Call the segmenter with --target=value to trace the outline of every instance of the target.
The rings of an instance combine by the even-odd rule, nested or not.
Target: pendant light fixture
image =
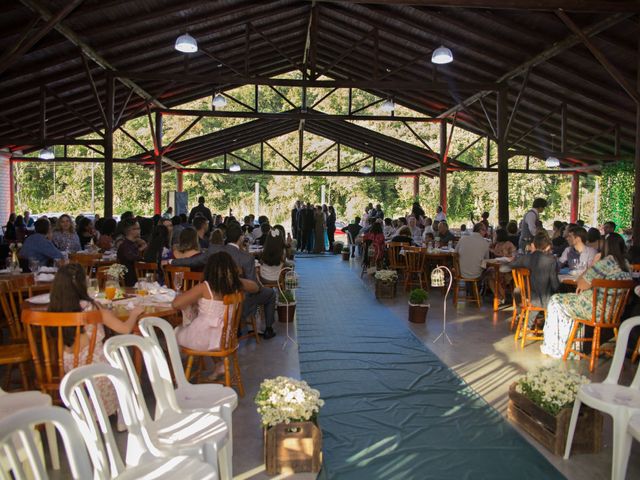
[[[551,151],[550,155],[546,158],[545,163],[546,167],[549,168],[558,168],[560,165],[560,160],[556,157],[553,155],[554,145],[554,139],[555,135],[551,134]]]
[[[226,106],[227,104],[227,99],[221,93],[217,92],[214,96],[212,100],[212,106],[216,108],[222,108]]]
[[[175,49],[180,52],[185,53],[193,53],[198,51],[198,45],[196,39],[187,33],[179,36],[176,40],[175,45]]]
[[[431,61],[436,64],[447,64],[453,62],[453,55],[450,49],[441,45],[433,51]]]
[[[395,109],[395,105],[394,101],[390,98],[387,98],[381,105],[380,109],[384,112],[388,113],[392,113]]]
[[[241,166],[236,162],[235,162],[229,167],[229,171],[232,172],[237,172],[241,171]]]
[[[39,154],[39,158],[45,160],[51,160],[55,158],[55,155],[53,147],[45,147],[45,148],[41,150]]]

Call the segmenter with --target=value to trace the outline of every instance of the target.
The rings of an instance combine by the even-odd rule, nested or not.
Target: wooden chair
[[[102,257],[102,253],[88,254],[71,254],[69,260],[73,263],[77,263],[83,266],[85,270],[88,277],[92,277],[94,273],[96,260],[100,260]]]
[[[185,375],[188,381],[191,379],[192,375],[196,375],[196,382],[199,383],[203,369],[205,357],[218,358],[222,358],[224,363],[225,375],[224,385],[228,387],[235,385],[240,396],[244,396],[244,388],[242,382],[237,355],[238,345],[237,333],[240,321],[244,296],[242,292],[238,292],[234,294],[226,295],[223,300],[226,307],[224,313],[223,326],[219,350],[207,351],[198,351],[182,347],[181,350],[187,357],[187,366],[185,370]],[[194,361],[196,357],[200,358],[198,369],[194,371]]]
[[[107,273],[110,267],[111,266],[99,266],[96,271],[96,277],[98,281],[99,287],[102,290],[104,290],[107,278]]]
[[[640,272],[640,264],[630,264],[631,273],[632,272]]]
[[[387,245],[387,254],[389,265],[389,269],[397,271],[399,275],[403,274],[406,269],[406,262],[404,256],[399,254],[403,248],[411,246],[407,243],[397,242],[389,242]]]
[[[22,321],[25,327],[33,361],[35,368],[37,385],[43,393],[50,394],[55,402],[59,402],[59,385],[66,372],[64,368],[64,355],[65,345],[63,339],[63,328],[74,328],[73,363],[73,369],[80,365],[80,336],[84,331],[85,326],[91,324],[96,325],[89,338],[88,351],[85,364],[92,363],[97,337],[97,325],[102,323],[101,312],[97,310],[85,312],[59,313],[24,310],[22,314]]]
[[[459,294],[460,287],[465,287],[464,295],[461,299],[466,303],[470,300],[477,304],[478,309],[481,307],[481,299],[479,291],[479,284],[481,280],[480,277],[476,278],[465,278],[460,274],[459,257],[457,253],[453,255],[454,275],[453,298],[453,304],[457,306],[460,299]],[[469,296],[467,288],[470,284],[472,289],[472,294]]]
[[[612,329],[616,338],[621,315],[627,302],[630,291],[635,285],[633,280],[614,280],[594,279],[591,283],[593,292],[592,301],[592,314],[590,319],[575,318],[562,360],[567,360],[569,353],[573,352],[580,358],[590,358],[589,372],[593,372],[596,363],[596,359],[600,353],[612,354],[600,349],[600,340],[601,330],[605,328]],[[572,347],[575,342],[582,343],[591,342],[592,347],[590,356]],[[593,337],[576,337],[580,325],[593,327]]]
[[[510,330],[520,326],[519,321],[522,310],[523,309],[521,292],[523,288],[522,283],[522,277],[517,268],[513,268],[511,272],[512,273],[513,285],[512,300],[513,310],[511,322],[510,326]],[[516,342],[519,335],[519,329],[516,329],[516,334],[514,339]]]
[[[185,291],[189,290],[194,287],[198,284],[204,282],[204,272],[199,272],[188,271],[184,273],[183,286],[183,290]]]
[[[150,273],[153,274],[154,278],[158,276],[158,265],[153,262],[135,262],[134,268],[136,273],[136,277],[140,280],[140,279],[144,280],[145,276]]]
[[[406,266],[404,281],[405,290],[409,291],[411,286],[416,286],[422,288],[426,288],[427,282],[425,267],[426,269],[426,249],[422,248],[408,246],[410,247],[404,247],[404,254]]]
[[[546,316],[546,308],[533,305],[531,301],[530,269],[524,268],[513,269],[517,272],[514,277],[514,282],[517,275],[518,288],[520,289],[521,303],[521,310],[516,331],[515,338],[516,343],[521,336],[521,348],[524,348],[525,344],[528,340],[543,340],[542,330],[535,321],[531,328],[529,324],[529,317],[531,312],[537,315],[540,311]]]
[[[171,289],[175,289],[174,284],[174,274],[177,272],[182,272],[186,273],[191,271],[189,267],[174,266],[170,265],[163,266],[165,286]]]

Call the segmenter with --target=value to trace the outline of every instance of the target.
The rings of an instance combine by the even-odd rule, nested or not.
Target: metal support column
[[[154,164],[154,214],[162,214],[162,158],[161,154],[162,148],[162,138],[163,120],[161,112],[156,112],[155,117],[155,121]]]
[[[440,204],[446,214],[447,209],[447,159],[445,159],[447,147],[447,122],[443,120],[440,124],[440,166],[439,181],[440,179],[439,194]]]
[[[183,171],[177,169],[176,172],[176,191],[178,192],[182,192],[183,190]]]
[[[497,132],[498,136],[497,141],[498,165],[498,218],[499,224],[505,224],[509,222],[508,167],[508,148],[505,136],[507,115],[507,93],[506,88],[501,88],[497,94],[498,98],[497,107]]]
[[[418,201],[419,199],[419,184],[420,176],[416,174],[413,178],[413,193],[414,201]]]
[[[575,223],[578,219],[579,211],[579,200],[580,196],[579,183],[579,173],[572,173],[571,190],[571,200],[570,219],[571,223]]]
[[[106,107],[105,109],[107,120],[105,128],[104,145],[104,214],[105,218],[109,218],[113,216],[113,143],[114,117],[114,79],[111,72],[107,72],[106,87]]]

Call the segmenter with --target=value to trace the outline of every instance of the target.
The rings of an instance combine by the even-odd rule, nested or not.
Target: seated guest
[[[223,300],[224,296],[244,290],[245,292],[252,293],[258,292],[259,288],[255,282],[239,277],[235,263],[229,254],[221,251],[210,256],[205,267],[204,276],[205,280],[182,294],[176,297],[172,303],[173,308],[182,310],[195,305],[197,314],[188,325],[176,327],[176,338],[179,346],[201,351],[210,351],[220,349],[221,337],[223,331],[225,306]],[[224,374],[224,367],[220,361],[215,373]]]
[[[271,232],[271,228],[270,223],[266,222],[261,224],[260,223],[260,227],[256,229],[254,229],[254,233],[257,229],[261,232],[259,237],[256,238],[255,243],[259,245],[263,246],[268,234]]]
[[[471,232],[468,231],[466,224],[462,224],[460,227],[460,236],[467,236],[471,235]]]
[[[383,234],[386,240],[390,240],[392,238],[395,233],[395,229],[392,224],[392,219],[390,218],[385,218],[384,221]]]
[[[15,230],[15,241],[19,243],[23,243],[25,239],[27,232],[27,228],[22,215],[18,215],[15,220],[14,226]]]
[[[112,218],[106,218],[102,224],[100,232],[100,236],[97,243],[98,248],[102,250],[107,251],[113,249],[114,243],[114,237],[117,226],[117,222]]]
[[[541,348],[542,353],[558,359],[563,356],[572,327],[575,318],[591,318],[593,307],[593,293],[591,289],[591,282],[595,279],[618,280],[627,280],[632,279],[625,256],[626,245],[623,238],[615,233],[610,233],[605,240],[603,254],[603,258],[596,263],[577,279],[577,293],[556,294],[551,297],[547,307],[547,316],[544,327],[544,339]],[[598,298],[596,307],[599,311],[602,307],[602,299]]]
[[[211,244],[224,245],[224,234],[222,229],[220,228],[215,228],[211,233],[209,242],[210,246]]]
[[[353,223],[350,224],[343,228],[343,230],[347,235],[348,241],[351,246],[351,256],[354,257],[355,247],[355,240],[359,233],[362,228],[360,224],[361,220],[360,216],[356,216]]]
[[[44,218],[40,218],[34,223],[35,232],[27,237],[19,253],[22,258],[36,261],[41,265],[50,265],[54,260],[63,258],[62,252],[56,248],[51,239],[50,224],[48,219]]]
[[[88,245],[93,241],[95,241],[95,232],[92,220],[88,218],[83,216],[79,220],[77,224],[77,231],[80,242],[82,249],[86,249],[87,245]]]
[[[193,222],[193,226],[197,233],[199,246],[202,250],[206,250],[209,246],[209,242],[206,237],[209,231],[209,221],[205,218],[201,216],[197,216]]]
[[[15,241],[16,237],[15,223],[16,217],[16,213],[11,213],[5,228],[4,238],[6,242],[10,242]]]
[[[228,226],[227,233],[227,244],[223,246],[211,245],[208,251],[211,255],[218,251],[225,251],[231,255],[236,265],[242,272],[241,277],[257,282],[255,267],[255,261],[254,256],[240,249],[244,237],[239,224],[235,223]],[[246,321],[247,317],[255,313],[258,306],[262,305],[264,309],[266,327],[263,336],[266,340],[276,336],[273,326],[275,315],[276,294],[274,290],[269,288],[261,287],[257,293],[251,293],[246,296],[243,306],[242,317],[242,322]]]
[[[262,283],[268,283],[272,284],[278,282],[281,270],[285,265],[285,257],[286,247],[283,234],[279,230],[274,228],[270,233],[266,235],[265,241],[260,263],[260,279]]]
[[[245,234],[253,232],[254,226],[252,223],[252,218],[248,215],[244,217],[244,222],[242,226],[243,231]]]
[[[164,225],[158,224],[154,229],[147,249],[145,250],[143,258],[145,262],[154,263],[160,268],[162,260],[170,258],[171,252],[169,242],[169,231]]]
[[[417,225],[417,221],[416,217],[412,216],[408,216],[408,226],[411,232],[411,235],[415,244],[417,244],[421,242],[422,238],[422,230]]]
[[[491,246],[490,250],[492,254],[496,257],[514,257],[516,250],[516,246],[509,241],[509,237],[506,230],[499,227],[496,231],[496,242]]]
[[[551,252],[551,246],[547,236],[536,233],[530,248],[531,254],[520,256],[509,264],[509,267],[514,268],[523,267],[529,269],[530,273],[531,297],[531,304],[538,307],[546,307],[551,297],[558,289],[560,285],[557,273],[556,261]],[[535,318],[528,318],[529,325]]]
[[[438,232],[436,236],[436,242],[439,238],[439,246],[442,247],[447,246],[449,242],[455,241],[455,236],[451,232],[448,227],[447,223],[445,221],[441,221],[438,225]],[[485,234],[486,236],[486,229]],[[475,228],[474,231],[475,233]]]
[[[80,264],[72,263],[61,267],[57,273],[51,286],[49,312],[80,312],[90,310],[100,310],[102,324],[91,324],[84,327],[78,339],[76,339],[76,327],[62,327],[62,334],[64,345],[63,359],[64,371],[68,372],[79,366],[88,365],[90,337],[93,333],[93,329],[97,329],[96,340],[91,363],[97,363],[108,364],[103,349],[103,341],[105,336],[104,325],[119,334],[126,334],[131,333],[139,318],[144,312],[144,307],[138,306],[131,310],[126,321],[121,320],[110,310],[100,308],[88,294],[87,287],[86,272]],[[115,414],[118,404],[115,390],[112,383],[103,377],[96,382],[98,393],[101,397],[105,408],[105,412],[108,416]],[[79,348],[78,365],[74,365],[74,349]],[[124,422],[118,417],[118,431],[122,430]],[[78,341],[79,345],[74,344]]]
[[[509,237],[509,241],[515,245],[518,246],[519,242],[518,225],[516,221],[514,220],[510,220],[507,225],[506,228]]]
[[[608,221],[603,224],[603,235],[605,238],[610,234],[615,232],[616,228],[616,224],[612,221]]]
[[[383,233],[382,227],[380,223],[376,222],[372,227],[370,231],[364,235],[363,239],[365,242],[370,241],[375,251],[375,259],[369,259],[377,264],[382,260],[384,256],[385,246],[385,237]]]
[[[587,231],[587,238],[586,245],[594,249],[599,252],[603,249],[603,240],[599,230],[593,227]]]
[[[576,262],[580,262],[587,268],[591,267],[593,264],[597,254],[596,250],[586,245],[587,233],[584,228],[576,226],[577,227],[570,228],[567,234],[567,241],[570,246],[565,249],[559,259],[560,266],[568,265],[571,269],[576,266]]]
[[[127,269],[124,280],[127,287],[133,287],[137,281],[137,276],[135,270],[135,263],[142,260],[142,255],[146,247],[146,242],[141,241],[140,234],[141,231],[140,226],[135,219],[129,219],[122,222],[122,230],[124,237],[117,250],[117,262],[125,266]]]
[[[413,245],[414,245],[413,238],[411,235],[411,231],[407,225],[403,226],[397,231],[395,236],[391,240],[391,242],[407,243]]]
[[[190,267],[192,271],[203,271],[207,261],[208,255],[200,249],[197,232],[192,228],[186,228],[181,231],[178,243],[173,246],[173,253],[174,259],[168,262],[173,265]]]
[[[59,218],[53,230],[52,239],[53,244],[60,250],[74,253],[82,249],[78,235],[74,227],[73,222],[70,216],[66,214],[62,214]]]
[[[560,221],[554,221],[553,225],[553,229],[551,238],[551,242],[553,254],[557,256],[561,256],[564,251],[569,245],[566,239],[565,230],[565,224]]]
[[[485,238],[486,234],[486,228],[483,223],[479,222],[473,227],[473,233],[469,236],[462,237],[458,242],[455,249],[459,256],[460,276],[469,279],[475,279],[480,277],[484,269],[482,264],[484,260],[489,258],[489,244]],[[446,222],[441,222],[439,226],[446,225]]]

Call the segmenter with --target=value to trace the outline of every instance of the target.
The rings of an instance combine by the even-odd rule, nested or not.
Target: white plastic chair
[[[70,409],[73,417],[83,437],[93,464],[96,479],[163,479],[168,480],[178,478],[182,480],[217,480],[216,468],[193,457],[179,454],[173,456],[157,448],[149,439],[149,433],[138,417],[130,385],[124,373],[110,366],[103,364],[94,364],[77,368],[65,375],[60,387],[60,394],[64,402]],[[129,432],[128,448],[136,448],[141,460],[139,465],[125,467],[122,461],[96,382],[105,377],[112,383],[116,391],[121,411]],[[92,474],[82,477],[86,479],[94,476]]]
[[[138,325],[143,336],[149,339],[160,348],[152,350],[159,355],[156,359],[157,362],[168,362],[160,345],[156,329],[161,331],[165,339],[169,360],[176,384],[174,392],[179,408],[184,411],[205,409],[215,414],[219,414],[226,423],[228,431],[228,440],[222,449],[228,458],[227,462],[231,469],[232,462],[233,445],[232,424],[232,413],[238,405],[238,396],[234,389],[218,384],[191,384],[186,377],[173,327],[166,320],[156,317],[146,317],[141,320]],[[225,480],[232,478],[232,473],[230,469],[227,475],[221,468],[221,477]],[[156,410],[156,418],[160,413],[158,404]]]
[[[0,419],[4,418],[9,415],[23,409],[48,407],[52,405],[52,397],[39,391],[30,391],[10,393],[0,388]],[[54,470],[60,470],[60,464],[57,440],[55,428],[51,423],[46,423],[45,428],[52,466]],[[40,450],[42,451],[42,443],[39,435],[35,438],[39,445]]]
[[[593,383],[582,385],[579,389],[574,405],[566,443],[564,458],[568,460],[570,453],[574,434],[580,408],[582,403],[613,416],[613,445],[612,480],[624,480],[631,446],[631,435],[627,429],[629,420],[632,415],[640,412],[640,369],[638,369],[630,386],[618,385],[619,379],[625,357],[630,330],[634,327],[640,325],[640,315],[626,320],[620,325],[613,359],[607,377],[602,383]]]
[[[228,431],[225,421],[218,415],[206,410],[181,410],[177,402],[167,362],[160,360],[164,357],[159,346],[147,338],[135,335],[117,335],[107,340],[104,345],[104,352],[110,364],[126,374],[132,387],[138,415],[151,435],[151,440],[159,450],[172,454],[198,456],[214,467],[219,467],[222,475],[226,476],[231,469],[224,447],[228,440]],[[156,417],[151,418],[129,348],[136,348],[141,351],[146,369],[156,402]],[[128,465],[138,465],[140,461],[139,452],[128,443],[126,459]]]
[[[38,447],[39,437],[36,426],[41,424],[50,425],[59,432],[66,452],[72,478],[76,480],[83,480],[93,478],[93,473],[86,450],[82,447],[83,441],[75,423],[68,411],[60,407],[48,406],[22,409],[0,420],[0,456],[4,457],[0,465],[0,477],[4,479],[24,480],[34,478],[39,480],[48,478],[47,469]],[[25,459],[21,458],[21,452],[25,457],[29,467],[25,469],[23,463]]]

